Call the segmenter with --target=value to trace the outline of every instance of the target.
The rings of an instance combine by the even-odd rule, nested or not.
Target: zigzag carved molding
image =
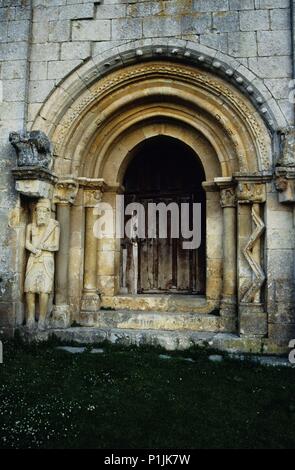
[[[255,300],[255,295],[259,292],[266,278],[263,270],[260,264],[256,260],[253,255],[253,249],[258,240],[260,239],[265,230],[265,224],[256,211],[254,205],[251,212],[253,221],[255,223],[256,227],[251,235],[249,240],[243,250],[243,252],[255,276],[254,281],[253,279],[252,284],[248,290],[244,295],[241,301],[247,303],[251,303]]]

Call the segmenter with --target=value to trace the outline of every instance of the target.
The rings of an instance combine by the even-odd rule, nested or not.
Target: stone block
[[[288,98],[291,90],[290,89],[289,85],[290,81],[289,79],[271,79],[267,80],[267,78],[264,82],[267,87],[270,91],[274,98],[279,100]]]
[[[238,33],[233,33],[229,35],[228,40],[228,52],[231,56],[238,57],[257,57],[257,47],[256,36],[254,32],[240,32]]]
[[[181,20],[181,24],[182,34],[205,34],[206,32],[210,32],[211,26],[211,14],[205,13],[201,13],[197,15],[187,15],[183,16]]]
[[[7,32],[8,34],[8,22],[1,22],[0,25],[0,41],[4,43],[8,41]]]
[[[57,44],[48,43],[46,44],[33,44],[32,47],[32,52],[31,61],[43,61],[58,60],[59,56],[59,45]]]
[[[54,80],[32,80],[30,83],[30,90],[29,94],[31,103],[32,102],[43,102],[53,88],[55,84]]]
[[[258,47],[258,56],[274,56],[291,55],[291,38],[289,34],[288,34],[283,30],[281,31],[260,31],[257,33]]]
[[[30,68],[30,79],[34,81],[41,80],[46,80],[47,78],[47,62],[32,62]]]
[[[250,69],[260,77],[269,79],[274,78],[284,78],[292,76],[292,64],[289,56],[275,56],[270,59],[269,57],[249,58],[249,65]]]
[[[49,18],[52,21],[57,21],[59,18],[59,7],[57,6],[51,6],[37,5],[34,9],[33,21],[36,22],[40,23],[47,22]]]
[[[51,184],[47,182],[43,181],[33,180],[17,180],[15,186],[17,191],[29,197],[47,198],[51,199],[53,195],[53,188]]]
[[[111,36],[111,20],[87,20],[83,21],[72,21],[72,37],[73,41],[97,41],[110,40]]]
[[[62,20],[86,19],[90,19],[94,17],[94,2],[90,2],[86,3],[83,3],[83,5],[79,4],[75,5],[70,5],[62,6],[59,11],[59,19]]]
[[[201,35],[200,38],[200,44],[204,45],[217,50],[221,52],[226,53],[228,52],[228,41],[227,34],[225,33],[206,33],[208,34]]]
[[[270,25],[269,16],[267,11],[259,10],[251,10],[247,11],[240,11],[240,25],[241,31],[255,31],[262,30],[264,31],[269,29]]]
[[[8,61],[23,60],[25,56],[26,58],[27,52],[27,43],[25,42],[19,42],[15,43],[9,43],[3,44],[1,48],[0,49],[0,61]]]
[[[96,15],[96,19],[107,19],[124,18],[126,17],[126,13],[127,5],[117,4],[110,5],[102,4],[97,8]],[[130,14],[128,14],[128,16],[133,16]]]
[[[284,280],[288,282],[292,281],[294,276],[293,267],[293,250],[285,250],[279,249],[281,250],[268,250],[267,254],[268,258],[268,276],[269,280],[275,279],[279,279]]]
[[[258,305],[252,304],[240,304],[239,309],[239,331],[241,336],[258,337],[262,337],[266,336],[268,331],[267,324],[267,314],[263,311],[263,307]]]
[[[71,29],[71,25],[70,21],[50,21],[49,24],[48,32],[48,36],[49,42],[59,42],[70,41]]]
[[[272,30],[289,30],[291,27],[291,22],[290,13],[289,9],[276,9],[270,11],[271,27]]]
[[[193,10],[193,1],[191,0],[180,0],[182,1],[176,0],[169,0],[171,1],[166,1],[164,4],[164,13],[167,15],[174,15],[191,14]]]
[[[254,5],[254,0],[229,0],[229,4],[230,10],[254,10],[255,4]]]
[[[196,11],[204,12],[213,11],[228,11],[229,7],[229,5],[228,0],[193,0],[193,10]]]
[[[118,19],[112,20],[112,40],[129,39],[138,39],[142,38],[142,19],[137,19],[128,18],[126,19]]]
[[[33,43],[47,43],[48,41],[49,28],[49,24],[48,20],[47,22],[43,21],[45,22],[33,22],[32,27],[32,33]]]
[[[150,1],[148,2],[140,2],[132,4],[127,6],[127,17],[131,17],[135,18],[142,17],[146,17],[158,15],[163,13],[164,9],[164,5],[163,2],[154,1]]]
[[[62,44],[61,49],[61,60],[74,60],[85,59],[90,56],[91,52],[91,50],[90,43],[86,42],[76,42],[72,43],[66,43]]]
[[[289,8],[290,4],[289,0],[279,0],[279,3],[278,0],[255,0],[255,8],[258,9],[273,9],[278,8],[282,9],[285,8]]]
[[[27,65],[25,60],[17,60],[13,61],[3,62],[1,64],[1,75],[3,80],[4,78],[8,80],[15,79],[24,79],[26,76]]]
[[[295,324],[282,324],[270,323],[269,326],[269,338],[273,340],[277,345],[282,346],[288,347],[291,340],[295,338]]]
[[[20,120],[24,120],[24,113],[25,111],[23,102],[3,102],[1,103],[0,104],[0,110],[1,118],[4,122],[8,121],[15,120],[17,126],[21,125],[20,124]],[[1,132],[3,136],[4,134],[4,130],[3,126]]]
[[[7,37],[8,41],[26,41],[28,38],[30,27],[30,25],[28,21],[24,20],[22,21],[13,21],[8,23]],[[1,25],[0,27],[0,32],[1,30]]]
[[[149,18],[146,18],[143,23],[143,37],[166,37],[177,36],[181,34],[181,22],[180,18],[166,17],[153,17]]]
[[[14,80],[3,80],[3,100],[7,102],[20,102],[25,100],[26,92],[26,83],[24,79],[16,79]]]
[[[74,69],[83,61],[80,60],[68,60],[64,61],[52,61],[48,62],[48,69],[47,76],[48,80],[65,78],[64,77],[67,75]]]
[[[239,16],[237,12],[223,12],[213,13],[213,28],[217,30],[215,31],[222,32],[230,32],[239,31]]]

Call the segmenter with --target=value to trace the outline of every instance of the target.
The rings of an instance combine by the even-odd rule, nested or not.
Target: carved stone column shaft
[[[93,231],[95,220],[94,211],[93,207],[86,207],[85,210],[85,244],[84,267],[84,295],[90,295],[97,294],[97,274],[96,270],[97,264],[97,240],[94,235]]]
[[[60,246],[56,261],[55,292],[55,305],[53,313],[53,324],[57,327],[68,327],[70,320],[69,291],[68,281],[69,263],[70,232],[71,230],[71,205],[74,201],[78,190],[78,185],[76,181],[70,178],[60,180],[56,185],[54,196],[54,203],[56,204],[57,218],[60,224],[61,229]]]
[[[55,294],[55,302],[56,306],[64,305],[68,305],[68,264],[69,248],[70,226],[70,208],[69,204],[62,204],[58,203],[57,206],[57,220],[59,221],[61,229],[60,244],[60,249],[57,255],[56,262],[56,271]]]
[[[221,198],[221,206],[223,210],[223,283],[221,309],[221,316],[228,317],[229,319],[229,328],[236,331],[237,315],[237,236],[236,213],[236,192],[233,181],[228,178],[217,178],[215,181],[221,190],[220,194]]]
[[[96,217],[94,209],[101,199],[101,191],[100,186],[103,184],[101,180],[88,180],[85,184],[84,195],[85,217],[85,231],[84,254],[84,270],[83,287],[82,306],[81,304],[82,315],[81,320],[87,324],[91,324],[92,320],[90,313],[99,311],[100,306],[100,298],[97,285],[97,264],[98,240],[95,236],[94,232],[94,228]]]

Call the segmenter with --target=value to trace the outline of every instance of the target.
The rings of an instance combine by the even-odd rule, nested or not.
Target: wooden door
[[[121,292],[136,293],[205,293],[205,195],[201,185],[205,178],[201,164],[195,154],[181,143],[172,139],[164,137],[159,137],[146,142],[138,151],[138,155],[134,157],[126,173],[124,181],[125,193],[125,206],[131,202],[141,203],[145,208],[146,221],[144,238],[136,240],[125,239],[122,244],[121,281]],[[157,220],[155,238],[149,238],[148,233],[147,207],[149,203],[157,204],[162,203],[168,205],[172,202],[180,206],[183,202],[192,204],[197,202],[202,204],[202,244],[199,249],[191,250],[183,249],[183,238],[171,238],[170,226],[168,221],[168,238],[159,238],[159,220]],[[125,223],[127,221],[130,216],[126,216]]]

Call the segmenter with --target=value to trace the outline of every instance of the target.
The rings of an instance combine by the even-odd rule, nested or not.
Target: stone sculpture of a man
[[[60,230],[58,222],[51,218],[51,204],[49,200],[45,199],[40,199],[36,206],[36,221],[27,226],[26,237],[26,248],[30,253],[26,271],[25,284],[24,290],[26,294],[27,307],[26,322],[27,327],[31,328],[35,326],[36,296],[39,295],[39,318],[38,325],[39,329],[44,329],[46,325],[46,317],[48,309],[49,297],[53,291],[54,281],[54,252],[58,251],[59,247]]]

